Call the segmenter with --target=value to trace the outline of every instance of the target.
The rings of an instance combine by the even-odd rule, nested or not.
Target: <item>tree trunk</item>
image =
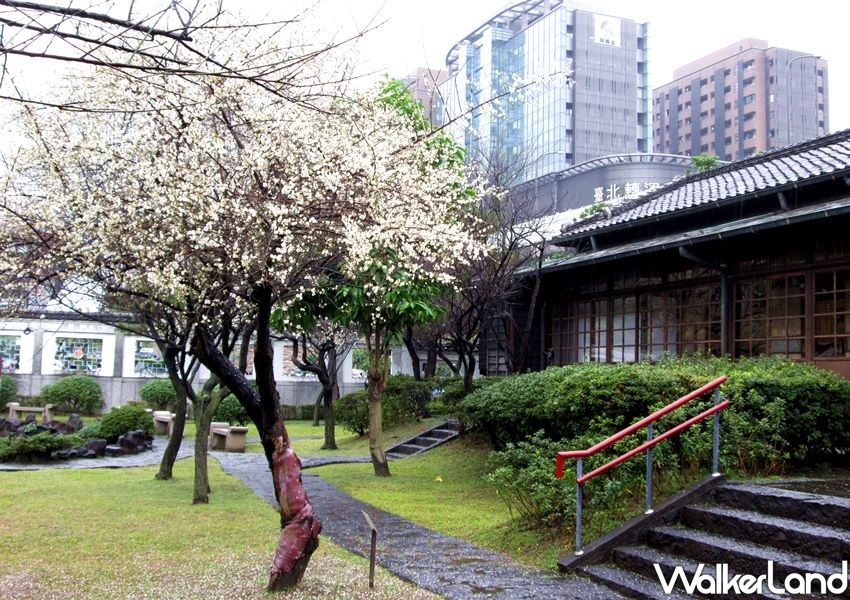
[[[411,360],[412,366],[413,376],[416,381],[420,381],[422,378],[419,355],[416,349],[412,326],[408,325],[402,338]]]
[[[273,374],[273,351],[269,325],[269,319],[273,302],[269,290],[261,286],[256,289],[254,300],[257,308],[255,366],[257,390],[252,388],[244,374],[219,350],[210,343],[210,337],[201,327],[193,343],[197,356],[209,370],[219,376],[226,387],[236,396],[258,428],[265,454],[271,471],[275,494],[279,504],[281,532],[272,563],[268,585],[269,591],[277,591],[294,587],[301,580],[313,553],[318,546],[321,524],[310,503],[301,481],[301,463],[293,451],[283,422]]]
[[[426,363],[424,375],[426,379],[435,377],[436,373],[438,356],[437,352],[438,340],[432,337],[427,343]]]
[[[334,404],[339,397],[339,385],[335,382],[330,390],[325,390],[323,394],[324,400],[324,443],[321,449],[326,450],[337,450],[338,448],[335,439],[335,427]]]
[[[334,402],[339,398],[339,391],[337,365],[337,348],[335,344],[327,353],[325,362],[327,379],[322,381],[323,386],[324,414],[325,427],[324,432],[324,443],[321,449],[328,450],[336,450],[335,433]]]
[[[175,418],[172,427],[172,433],[169,438],[161,460],[159,470],[155,476],[156,480],[170,480],[173,475],[173,466],[180,448],[185,428],[188,392],[188,385],[179,374],[176,361],[179,351],[173,348],[164,348],[160,346],[161,353],[171,382],[176,392]]]
[[[367,374],[368,384],[367,394],[369,402],[369,448],[375,475],[379,477],[391,476],[387,459],[382,446],[382,397],[389,371],[389,352],[384,347],[383,341],[380,333],[376,333],[371,341],[370,336],[366,336],[367,348],[369,355],[369,365]]]
[[[466,363],[463,374],[464,388],[465,393],[468,394],[472,393],[473,389],[473,382],[476,365],[475,350],[473,346],[470,350],[467,355]]]
[[[193,498],[193,504],[204,504],[209,503],[209,494],[211,490],[209,483],[207,453],[211,419],[204,418],[199,414],[207,411],[196,411],[195,415],[196,429],[196,435],[194,447],[194,462],[195,468]]]

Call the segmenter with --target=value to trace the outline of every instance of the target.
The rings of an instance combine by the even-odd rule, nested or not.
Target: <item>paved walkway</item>
[[[364,556],[369,553],[369,531],[361,511],[367,511],[378,530],[378,563],[391,572],[421,587],[451,599],[460,600],[490,598],[502,600],[552,598],[591,600],[611,600],[622,598],[610,590],[580,578],[562,577],[550,572],[531,569],[520,565],[507,556],[479,547],[460,539],[443,535],[356,500],[312,473],[304,471],[303,480],[311,501],[323,524],[322,534],[343,548]],[[276,506],[270,472],[263,454],[210,452],[210,456],[218,460],[224,470],[238,478],[269,503]],[[165,444],[157,439],[155,451],[118,458],[80,459],[51,463],[49,468],[117,468],[159,464]],[[336,462],[368,462],[368,457],[302,457],[303,469]],[[2,463],[0,470],[23,470],[44,468],[40,465]],[[184,444],[178,458],[193,456],[191,445]]]

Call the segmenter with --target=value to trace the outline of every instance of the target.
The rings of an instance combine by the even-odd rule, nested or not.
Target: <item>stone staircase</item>
[[[703,576],[716,577],[718,565],[728,564],[729,573],[719,579],[729,581],[737,574],[766,575],[771,564],[775,591],[788,585],[786,592],[793,592],[801,583],[795,578],[785,581],[790,574],[820,574],[825,578],[842,573],[842,561],[850,561],[850,499],[812,494],[753,484],[723,483],[706,500],[677,507],[668,518],[657,517],[641,532],[625,536],[635,542],[622,545],[608,544],[613,549],[594,554],[591,543],[585,550],[589,556],[567,557],[558,562],[562,571],[574,571],[627,597],[639,599],[680,599],[698,597],[723,598],[850,598],[850,587],[839,595],[831,592],[809,596],[793,593],[773,593],[765,577],[762,587],[763,593],[736,593],[735,588],[726,588],[725,593],[686,593],[682,574],[690,585],[701,564]],[[665,583],[669,583],[678,571],[677,588],[667,595],[657,569],[663,573]],[[710,589],[711,582],[706,582],[704,592],[725,591]],[[816,592],[820,591],[820,582],[813,577]],[[833,580],[837,586],[840,575]]]
[[[425,432],[407,440],[390,448],[386,452],[386,457],[396,459],[409,457],[431,449],[456,437],[459,435],[459,426],[456,420],[449,419]]]

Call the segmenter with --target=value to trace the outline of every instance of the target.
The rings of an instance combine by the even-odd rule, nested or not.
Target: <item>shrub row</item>
[[[833,373],[805,364],[770,358],[734,361],[722,359],[669,359],[656,364],[590,364],[551,368],[543,372],[504,378],[479,389],[458,404],[465,421],[489,433],[497,450],[491,457],[489,478],[513,511],[537,526],[547,526],[573,513],[572,484],[566,494],[562,482],[553,478],[556,451],[586,448],[723,374],[729,378],[720,391],[733,404],[722,415],[721,466],[724,471],[766,474],[783,470],[789,463],[845,454],[850,447],[850,382]],[[706,468],[711,458],[712,428],[710,419],[653,448],[656,471],[668,478]],[[620,464],[611,474],[589,483],[589,505],[610,503],[624,494],[641,495],[644,484],[644,461],[637,459]],[[713,401],[710,395],[676,410],[653,426],[656,435],[709,407]],[[585,460],[585,472],[642,443],[647,433],[643,430],[615,444],[612,450]],[[574,464],[569,464],[565,481],[574,480]]]
[[[427,407],[432,395],[432,384],[426,381],[417,381],[409,375],[394,375],[389,377],[382,399],[382,425],[387,428],[415,421],[420,417],[427,415]],[[344,395],[337,400],[334,407],[334,415],[336,423],[359,435],[365,434],[368,429],[368,410],[369,406],[367,392],[364,390]]]

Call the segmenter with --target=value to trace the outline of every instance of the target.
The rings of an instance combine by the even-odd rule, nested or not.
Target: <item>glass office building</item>
[[[527,182],[601,156],[650,151],[651,139],[646,24],[576,8],[559,0],[531,0],[513,4],[478,27],[452,47],[446,58],[448,77],[438,88],[443,105],[442,120],[456,138],[473,154],[516,172],[516,183]]]

